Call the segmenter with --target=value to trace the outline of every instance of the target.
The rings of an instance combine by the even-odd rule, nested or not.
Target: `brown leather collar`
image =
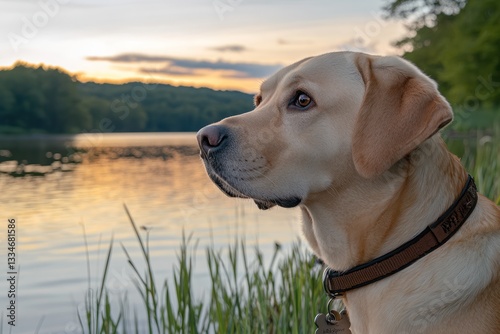
[[[409,266],[419,259],[428,254],[442,245],[449,240],[462,225],[473,211],[478,199],[476,187],[473,178],[469,175],[466,183],[459,196],[447,211],[443,214],[433,223],[427,226],[427,228],[414,238],[392,251],[369,262],[357,266],[343,272],[335,271],[329,268],[324,269],[323,282],[326,293],[333,298],[340,296],[347,291],[362,287],[380,280],[398,272]]]

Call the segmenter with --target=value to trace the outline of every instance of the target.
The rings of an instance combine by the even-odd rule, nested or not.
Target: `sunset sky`
[[[406,34],[402,22],[382,20],[381,7],[388,1],[380,0],[346,1],[334,0],[183,0],[0,0],[0,24],[2,36],[0,40],[0,67],[8,67],[20,60],[35,64],[43,64],[62,67],[82,80],[91,80],[103,82],[119,82],[133,80],[162,82],[177,85],[203,86],[219,89],[235,89],[255,93],[262,80],[281,67],[305,57],[332,51],[352,50],[378,54],[399,54],[390,44]]]

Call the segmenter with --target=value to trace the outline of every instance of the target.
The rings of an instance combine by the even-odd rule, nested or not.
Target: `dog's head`
[[[411,64],[397,57],[377,57],[359,53],[339,52],[308,58],[284,68],[265,81],[255,99],[255,109],[245,114],[227,118],[200,130],[197,136],[203,160],[209,176],[218,187],[229,196],[253,199],[262,210],[276,205],[287,207],[296,206],[314,194],[330,188],[341,188],[353,177],[373,178],[381,175],[452,119],[451,107],[437,91],[436,84]]]

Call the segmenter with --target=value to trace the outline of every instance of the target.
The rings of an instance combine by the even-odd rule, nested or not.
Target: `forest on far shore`
[[[100,84],[92,82],[83,83],[58,68],[50,68],[22,63],[17,63],[13,68],[0,71],[0,134],[28,134],[59,133],[70,134],[92,132],[172,132],[196,131],[205,125],[229,116],[248,111],[253,108],[253,99],[252,95],[236,91],[216,91],[208,88],[178,87],[162,84],[151,84],[136,82],[121,84]]]

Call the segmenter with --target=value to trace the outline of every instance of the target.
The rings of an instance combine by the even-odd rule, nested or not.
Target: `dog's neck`
[[[457,158],[449,153],[439,135],[435,135],[422,144],[414,151],[390,170],[373,180],[368,180],[356,175],[351,176],[347,186],[333,184],[330,190],[323,193],[313,195],[302,205],[303,215],[304,233],[314,251],[332,268],[339,271],[345,270],[380,256],[396,248],[411,239],[439,217],[453,202],[466,182],[467,174]],[[323,198],[319,202],[316,198]]]

